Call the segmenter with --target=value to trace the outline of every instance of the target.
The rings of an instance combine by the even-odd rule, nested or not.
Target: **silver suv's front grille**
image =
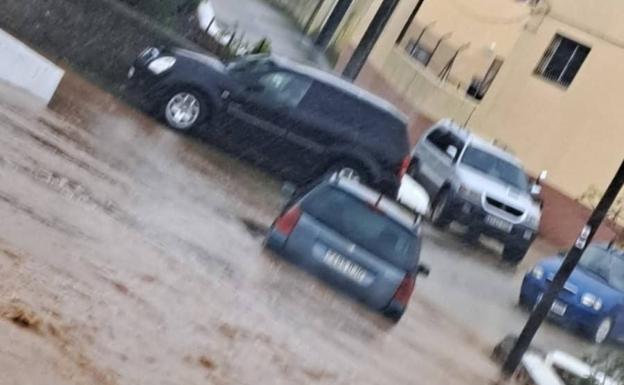
[[[488,197],[486,197],[486,204],[493,208],[498,210],[503,211],[515,217],[521,217],[524,213],[524,211],[508,205],[495,199]]]

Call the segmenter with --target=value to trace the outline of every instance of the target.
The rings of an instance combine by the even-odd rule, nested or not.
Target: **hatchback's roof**
[[[411,231],[416,228],[419,221],[417,216],[398,204],[393,200],[384,196],[378,192],[364,185],[350,179],[335,177],[329,183],[365,202],[376,206],[378,210],[399,224]]]
[[[410,119],[392,104],[382,98],[371,93],[357,86],[336,74],[313,67],[295,62],[289,59],[279,56],[272,55],[271,59],[276,65],[309,77],[323,83],[339,89],[353,96],[390,114],[404,123],[406,125]]]
[[[443,119],[434,126],[438,127],[442,126],[451,131],[461,139],[470,144],[509,162],[518,166],[522,166],[520,160],[508,151],[498,146],[495,142],[487,140],[477,135],[453,121],[449,119]]]

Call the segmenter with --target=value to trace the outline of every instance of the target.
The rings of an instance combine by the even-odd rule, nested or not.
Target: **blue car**
[[[579,263],[553,305],[550,312],[550,318],[561,325],[579,330],[596,343],[602,343],[608,340],[624,340],[624,252],[605,244],[592,244],[586,250]],[[532,309],[541,299],[562,263],[564,259],[560,256],[543,260],[527,273],[523,281],[520,297],[520,304]]]

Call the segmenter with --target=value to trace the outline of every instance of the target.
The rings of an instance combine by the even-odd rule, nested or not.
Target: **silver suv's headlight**
[[[540,217],[538,216],[528,215],[526,221],[527,226],[533,229],[538,229],[540,224]]]
[[[593,294],[589,293],[585,293],[581,298],[581,304],[587,307],[593,308],[593,309],[597,311],[601,309],[603,304],[601,298],[598,297]]]
[[[531,270],[531,274],[535,279],[540,280],[544,277],[544,270],[541,266],[537,265]]]
[[[174,66],[177,60],[173,57],[165,56],[156,59],[149,64],[148,67],[149,70],[156,75],[158,75],[168,70]]]

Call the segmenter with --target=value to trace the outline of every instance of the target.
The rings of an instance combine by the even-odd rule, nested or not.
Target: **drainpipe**
[[[356,79],[367,61],[369,56],[395,10],[400,0],[384,0],[380,6],[364,35],[354,52],[350,60],[343,71],[343,76],[352,81]]]
[[[400,33],[395,43],[396,45],[400,45],[411,27],[416,16],[422,6],[424,2],[424,0],[419,0],[417,4],[410,15],[406,23]]]
[[[343,20],[352,3],[353,0],[338,0],[338,1],[327,21],[316,39],[315,44],[318,48],[325,49],[328,47],[333,37]]]
[[[304,28],[304,34],[309,34],[313,23],[321,9],[325,1],[326,0],[318,0],[317,4],[309,18]]]

